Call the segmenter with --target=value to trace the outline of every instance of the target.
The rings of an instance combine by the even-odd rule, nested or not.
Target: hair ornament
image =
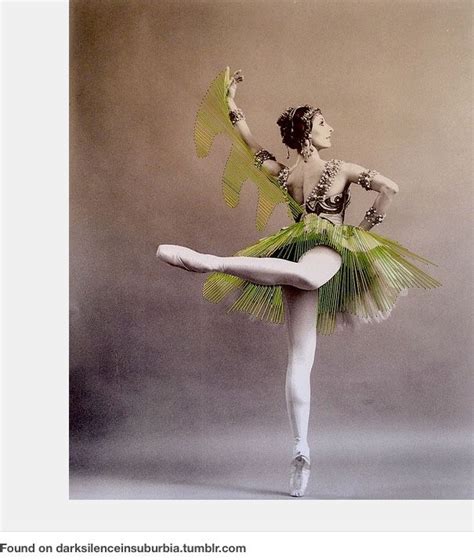
[[[279,121],[293,122],[292,121],[293,117],[296,110],[296,108],[292,107],[288,107],[280,116],[278,120]]]

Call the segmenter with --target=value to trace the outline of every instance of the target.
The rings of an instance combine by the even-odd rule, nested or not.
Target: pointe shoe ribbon
[[[294,497],[300,497],[304,496],[310,475],[310,459],[305,455],[299,454],[293,458],[290,467],[290,495]]]

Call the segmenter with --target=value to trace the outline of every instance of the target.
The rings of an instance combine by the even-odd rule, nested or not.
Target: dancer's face
[[[330,138],[333,131],[333,128],[327,123],[325,119],[321,114],[317,114],[313,121],[311,136],[312,142],[316,149],[320,149],[327,148],[331,147],[331,142]]]

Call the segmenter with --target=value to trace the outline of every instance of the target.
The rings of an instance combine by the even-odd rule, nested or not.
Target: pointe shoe
[[[215,271],[219,268],[216,261],[218,257],[202,254],[185,247],[176,245],[159,245],[156,255],[159,259],[169,264],[189,271],[203,273]]]
[[[310,459],[305,455],[299,454],[291,461],[290,472],[290,495],[294,497],[303,497],[308,483],[310,472]]]

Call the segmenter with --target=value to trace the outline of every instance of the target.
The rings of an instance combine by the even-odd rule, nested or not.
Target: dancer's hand
[[[239,82],[243,81],[244,77],[241,73],[243,71],[239,70],[238,70],[231,76],[230,80],[230,84],[228,89],[227,96],[228,100],[233,100],[235,96],[237,85]]]

